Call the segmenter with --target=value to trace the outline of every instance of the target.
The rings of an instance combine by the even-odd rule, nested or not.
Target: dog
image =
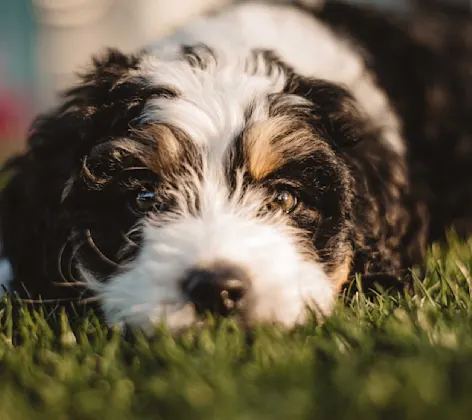
[[[93,65],[65,95],[60,107],[36,119],[29,133],[29,151],[10,160],[3,170],[10,175],[1,197],[1,231],[4,261],[11,267],[10,289],[23,296],[62,300],[85,298],[96,301],[108,322],[147,329],[162,322],[173,330],[192,326],[206,313],[239,317],[245,324],[274,323],[290,328],[311,318],[323,319],[331,314],[341,289],[351,283],[356,273],[361,273],[367,285],[377,283],[384,288],[408,285],[408,269],[421,262],[428,244],[443,237],[445,230],[452,227],[462,236],[470,233],[472,209],[472,52],[470,19],[452,10],[420,10],[404,15],[394,15],[362,6],[329,1],[319,5],[242,2],[201,17],[144,50],[129,55],[112,48],[93,60]]]

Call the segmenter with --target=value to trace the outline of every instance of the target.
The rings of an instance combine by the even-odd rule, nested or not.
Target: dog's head
[[[367,125],[350,94],[340,86],[299,76],[272,53],[253,50],[249,55],[227,54],[200,45],[183,47],[162,57],[152,51],[129,57],[113,50],[94,62],[93,70],[83,76],[81,84],[67,93],[65,102],[57,111],[38,120],[31,131],[29,152],[10,165],[16,171],[4,193],[2,221],[4,252],[12,263],[17,289],[20,281],[32,293],[59,294],[60,288],[46,288],[40,279],[56,281],[60,270],[65,280],[81,283],[97,297],[109,321],[145,326],[163,321],[175,328],[193,323],[198,313],[208,311],[226,315],[237,311],[248,321],[275,321],[290,326],[305,319],[310,310],[322,316],[331,312],[339,286],[347,280],[352,258],[352,223],[353,179],[344,154],[367,134]]]

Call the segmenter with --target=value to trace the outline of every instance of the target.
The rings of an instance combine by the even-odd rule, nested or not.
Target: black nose
[[[198,312],[208,312],[226,316],[234,310],[241,307],[248,285],[248,277],[244,270],[230,265],[219,264],[207,269],[195,269],[190,272],[183,283],[183,289],[192,303],[194,304]]]

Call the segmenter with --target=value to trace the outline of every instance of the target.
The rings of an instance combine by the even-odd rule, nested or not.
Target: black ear
[[[74,165],[74,153],[81,141],[82,134],[81,127],[82,117],[79,110],[66,109],[63,110],[40,118],[33,124],[28,142],[29,150],[24,154],[9,161],[2,170],[8,181],[1,194],[0,205],[0,224],[4,257],[8,258],[12,266],[14,278],[13,287],[22,294],[25,288],[33,295],[41,294],[47,297],[49,286],[47,280],[48,270],[48,256],[50,247],[60,246],[51,242],[64,242],[65,238],[58,231],[61,224],[60,199],[62,191]]]
[[[3,174],[8,180],[0,196],[0,225],[4,257],[8,258],[12,266],[14,278],[13,286],[19,293],[24,293],[26,288],[29,294],[53,298],[57,290],[50,287],[57,274],[58,257],[70,233],[70,225],[62,205],[61,198],[67,181],[80,168],[82,159],[93,146],[116,135],[124,135],[130,127],[130,122],[138,116],[146,101],[153,92],[145,89],[143,81],[129,80],[129,71],[138,67],[139,57],[125,55],[115,50],[109,50],[102,57],[94,59],[92,69],[81,76],[81,81],[77,86],[65,93],[62,105],[50,113],[39,117],[33,124],[28,136],[28,149],[26,153],[10,160],[3,168]]]
[[[315,130],[319,132],[322,137],[330,141],[333,147],[338,148],[352,147],[368,136],[372,135],[373,128],[352,95],[342,86],[322,80],[306,78],[299,76],[295,76],[288,82],[288,92],[301,96],[309,100],[312,104],[311,122]]]

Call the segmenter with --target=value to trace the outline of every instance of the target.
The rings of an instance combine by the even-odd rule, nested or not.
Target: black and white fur
[[[133,56],[111,50],[95,60],[92,69],[82,76],[82,82],[67,93],[61,108],[38,118],[31,129],[28,152],[10,161],[11,179],[2,194],[1,221],[4,257],[12,269],[11,288],[20,294],[51,299],[79,298],[87,294],[97,300],[108,321],[146,328],[164,321],[172,329],[190,326],[206,311],[229,315],[237,312],[245,322],[276,322],[289,327],[305,321],[311,311],[323,318],[331,313],[339,290],[359,272],[368,281],[389,287],[406,280],[409,266],[421,262],[427,241],[439,239],[446,228],[453,226],[461,233],[469,233],[472,198],[471,46],[466,41],[472,25],[459,14],[422,11],[397,20],[370,9],[332,2],[315,7],[250,2],[231,6],[220,12],[199,19]]]

